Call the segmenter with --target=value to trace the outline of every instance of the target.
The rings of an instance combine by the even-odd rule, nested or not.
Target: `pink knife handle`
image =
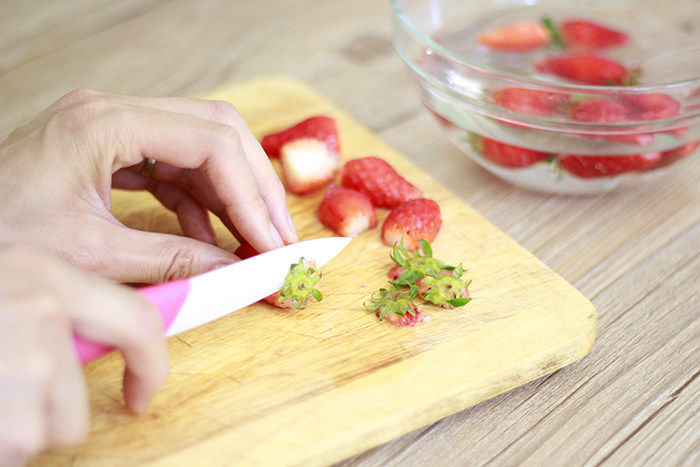
[[[190,283],[188,279],[183,279],[161,284],[148,286],[138,289],[138,291],[153,303],[157,308],[162,319],[165,332],[167,332],[180,311],[190,290]],[[113,347],[100,343],[85,339],[78,335],[74,335],[74,342],[77,353],[81,362],[84,363],[94,360],[107,353],[113,350]]]

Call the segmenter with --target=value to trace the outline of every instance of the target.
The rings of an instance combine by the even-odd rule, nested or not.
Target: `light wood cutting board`
[[[343,159],[372,155],[382,156],[442,207],[443,228],[433,245],[435,256],[449,263],[464,262],[471,285],[472,302],[457,310],[423,309],[432,319],[413,328],[398,329],[379,321],[362,307],[365,300],[387,282],[386,273],[390,266],[389,249],[381,243],[379,227],[356,237],[344,252],[323,269],[323,301],[301,311],[279,311],[260,303],[169,340],[172,369],[168,382],[145,413],[137,417],[126,412],[120,390],[123,365],[120,355],[114,353],[85,366],[91,401],[92,427],[86,442],[77,448],[51,451],[38,458],[35,465],[73,464],[78,465],[321,465],[338,461],[552,372],[583,357],[595,341],[596,310],[579,292],[502,232],[347,115],[303,84],[285,79],[269,78],[234,85],[204,97],[232,101],[259,137],[317,113],[338,118]],[[129,227],[180,233],[176,218],[145,193],[113,192],[114,211]],[[333,235],[316,220],[315,211],[322,193],[302,198],[289,195],[289,206],[302,239]],[[235,239],[217,223],[221,246],[234,250],[238,244]],[[380,224],[388,212],[378,210]]]

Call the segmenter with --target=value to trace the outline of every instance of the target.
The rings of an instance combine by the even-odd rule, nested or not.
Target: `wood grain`
[[[121,359],[115,354],[85,367],[91,398],[93,429],[83,447],[52,452],[37,460],[36,465],[49,465],[69,459],[75,464],[136,464],[171,465],[176,462],[207,465],[234,451],[239,465],[322,465],[338,461],[554,371],[582,357],[592,347],[595,331],[595,309],[581,294],[482,217],[310,88],[288,79],[259,79],[219,91],[205,97],[234,102],[258,137],[319,113],[337,118],[344,160],[373,153],[382,156],[441,206],[443,227],[433,246],[436,256],[454,263],[463,261],[474,279],[470,290],[474,298],[468,307],[452,311],[426,306],[422,310],[432,319],[413,328],[397,329],[379,321],[361,306],[368,296],[387,284],[389,247],[383,245],[377,228],[357,236],[341,255],[323,269],[322,289],[326,300],[301,312],[277,311],[261,303],[171,340],[172,376],[149,411],[139,418],[124,419],[118,394]],[[112,201],[114,214],[132,228],[178,233],[177,221],[147,193],[115,192]],[[302,239],[332,235],[314,215],[323,192],[304,197],[289,196],[288,204]],[[219,222],[215,225],[222,244],[234,250],[236,242]],[[311,447],[299,433],[315,440]]]
[[[251,2],[165,0],[142,2],[94,0],[28,2],[1,0],[0,5],[0,138],[71,89],[83,87],[137,95],[203,95],[223,84],[271,74],[289,75],[310,84],[552,268],[590,299],[598,311],[598,336],[591,353],[580,362],[347,460],[344,465],[544,465],[700,465],[700,377],[700,302],[697,283],[700,272],[700,168],[696,155],[639,184],[602,196],[566,197],[535,193],[511,186],[484,172],[448,143],[431,117],[424,111],[392,47],[389,3],[369,0],[315,2],[310,0],[262,0]]]

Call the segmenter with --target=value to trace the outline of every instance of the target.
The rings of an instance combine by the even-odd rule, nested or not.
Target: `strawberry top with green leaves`
[[[425,320],[413,302],[417,292],[415,286],[408,291],[401,291],[395,286],[390,289],[381,288],[378,294],[372,295],[369,300],[364,305],[367,310],[375,312],[376,316],[382,321],[386,321],[398,327],[407,327],[414,326],[416,323]]]
[[[470,300],[468,288],[471,282],[465,282],[461,277],[464,271],[463,266],[460,264],[451,271],[442,271],[436,275],[425,275],[416,281],[416,285],[422,297],[427,301],[435,305],[450,309],[466,305]]]
[[[455,269],[447,266],[441,261],[433,257],[432,247],[429,242],[423,239],[419,240],[419,247],[413,250],[413,254],[406,250],[402,239],[394,244],[390,258],[397,265],[388,273],[391,281],[397,283],[414,283],[423,276],[427,274],[434,275],[438,274],[444,269]]]
[[[337,123],[335,119],[331,117],[323,115],[319,115],[310,117],[292,126],[281,131],[265,135],[261,140],[261,145],[269,158],[276,158],[280,157],[280,149],[286,144],[293,141],[307,138],[316,139],[324,142],[332,152],[340,152],[340,143],[338,133]]]
[[[301,309],[306,307],[309,299],[312,298],[320,302],[322,299],[322,293],[314,287],[321,280],[321,274],[316,271],[313,267],[309,267],[302,257],[299,262],[291,265],[290,271],[284,279],[284,283],[280,291],[279,301],[290,300],[295,308]]]
[[[347,161],[342,170],[341,181],[342,186],[358,191],[368,197],[374,206],[382,208],[393,208],[409,200],[421,197],[421,191],[402,176],[387,162],[383,159],[375,156],[368,156]]]

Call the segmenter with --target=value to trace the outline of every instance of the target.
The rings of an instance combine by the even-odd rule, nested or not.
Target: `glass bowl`
[[[495,0],[487,3],[458,0],[393,0],[395,49],[408,67],[424,105],[431,111],[452,141],[482,167],[509,182],[532,189],[556,193],[581,194],[605,192],[645,177],[695,152],[700,143],[700,0],[674,0],[672,8],[657,0]],[[483,39],[486,33],[521,22],[547,26],[547,42],[524,50],[504,49]],[[624,43],[603,47],[584,38],[582,44],[568,38],[561,42],[564,24],[575,22],[593,23],[624,34]],[[625,76],[606,75],[609,61],[621,66]],[[551,65],[569,60],[568,68]]]

